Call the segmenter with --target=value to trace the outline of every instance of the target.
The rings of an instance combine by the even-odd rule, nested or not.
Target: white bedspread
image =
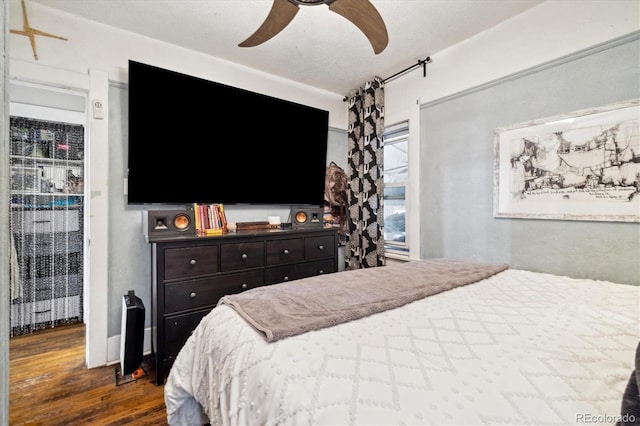
[[[515,270],[508,270],[486,280],[411,303],[403,307],[343,324],[268,343],[228,306],[219,306],[206,316],[184,346],[170,372],[165,388],[166,413],[170,425],[192,425],[202,423],[201,412],[205,413],[212,425],[521,425],[613,424],[619,418],[621,397],[633,368],[634,352],[640,338],[640,287]]]

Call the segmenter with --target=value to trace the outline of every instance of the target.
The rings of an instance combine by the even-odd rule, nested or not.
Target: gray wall
[[[339,166],[346,170],[348,157],[348,138],[347,131],[345,130],[331,128],[328,137],[327,156],[326,163],[328,166],[331,162],[335,162]],[[347,107],[345,103],[345,110]]]
[[[507,263],[513,268],[640,285],[640,224],[589,221],[493,218],[494,129],[517,123],[609,104],[640,97],[640,44],[636,33],[500,80],[421,106],[421,207],[421,258],[451,257],[482,261]]]
[[[126,176],[128,136],[128,93],[126,86],[111,84],[109,90],[109,203],[108,271],[109,275],[108,288],[108,336],[120,335],[121,323],[122,296],[134,289],[136,296],[141,298],[145,306],[146,325],[150,327],[151,309],[150,296],[151,292],[150,283],[151,278],[150,269],[151,265],[149,244],[144,239],[141,226],[143,208],[139,206],[127,206],[127,197],[124,192],[124,176]]]
[[[128,88],[126,84],[112,82],[109,89],[109,248],[108,269],[109,273],[108,292],[108,337],[121,334],[121,322],[122,296],[133,290],[144,302],[146,318],[145,323],[147,327],[151,325],[151,266],[150,245],[145,241],[142,231],[142,215],[149,209],[184,209],[185,205],[169,206],[129,206],[124,191],[124,176],[126,176],[128,137]],[[270,215],[280,215],[283,221],[289,221],[290,206],[230,206],[225,206],[228,220],[232,222],[264,220]],[[347,150],[347,135],[345,130],[329,129],[327,163],[334,161],[342,166],[346,166]]]

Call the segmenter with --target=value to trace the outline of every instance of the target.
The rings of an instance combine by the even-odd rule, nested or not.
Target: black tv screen
[[[196,203],[322,205],[324,198],[324,185],[328,130],[328,111],[260,94],[130,60],[128,94],[128,204],[187,204]]]

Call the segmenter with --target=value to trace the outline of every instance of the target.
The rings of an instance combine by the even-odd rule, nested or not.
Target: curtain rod
[[[426,65],[427,63],[431,63],[432,61],[430,57],[427,57],[423,60],[418,60],[416,64],[410,66],[382,80],[382,81],[386,83],[386,82],[407,72],[411,70],[420,66],[424,67],[423,68],[423,77],[426,77]]]
[[[423,60],[418,60],[417,63],[410,66],[382,80],[383,84],[392,79],[402,75],[409,71],[421,66],[423,67],[423,77],[426,77],[426,65],[432,62],[430,55]],[[346,95],[343,99],[344,102],[349,98]]]

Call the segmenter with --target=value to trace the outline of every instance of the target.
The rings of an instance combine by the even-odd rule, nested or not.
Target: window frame
[[[386,204],[387,197],[384,197],[384,190],[388,188],[404,188],[405,216],[405,241],[403,242],[384,240],[385,257],[404,260],[408,260],[410,253],[410,234],[408,224],[409,213],[408,208],[409,204],[407,199],[409,183],[409,157],[410,153],[409,134],[409,121],[404,121],[390,126],[386,126],[383,135],[383,147],[385,148],[390,145],[406,143],[407,149],[407,162],[403,167],[407,167],[406,180],[398,182],[384,182],[384,175],[388,172],[384,165],[384,158],[383,161],[383,199]]]

